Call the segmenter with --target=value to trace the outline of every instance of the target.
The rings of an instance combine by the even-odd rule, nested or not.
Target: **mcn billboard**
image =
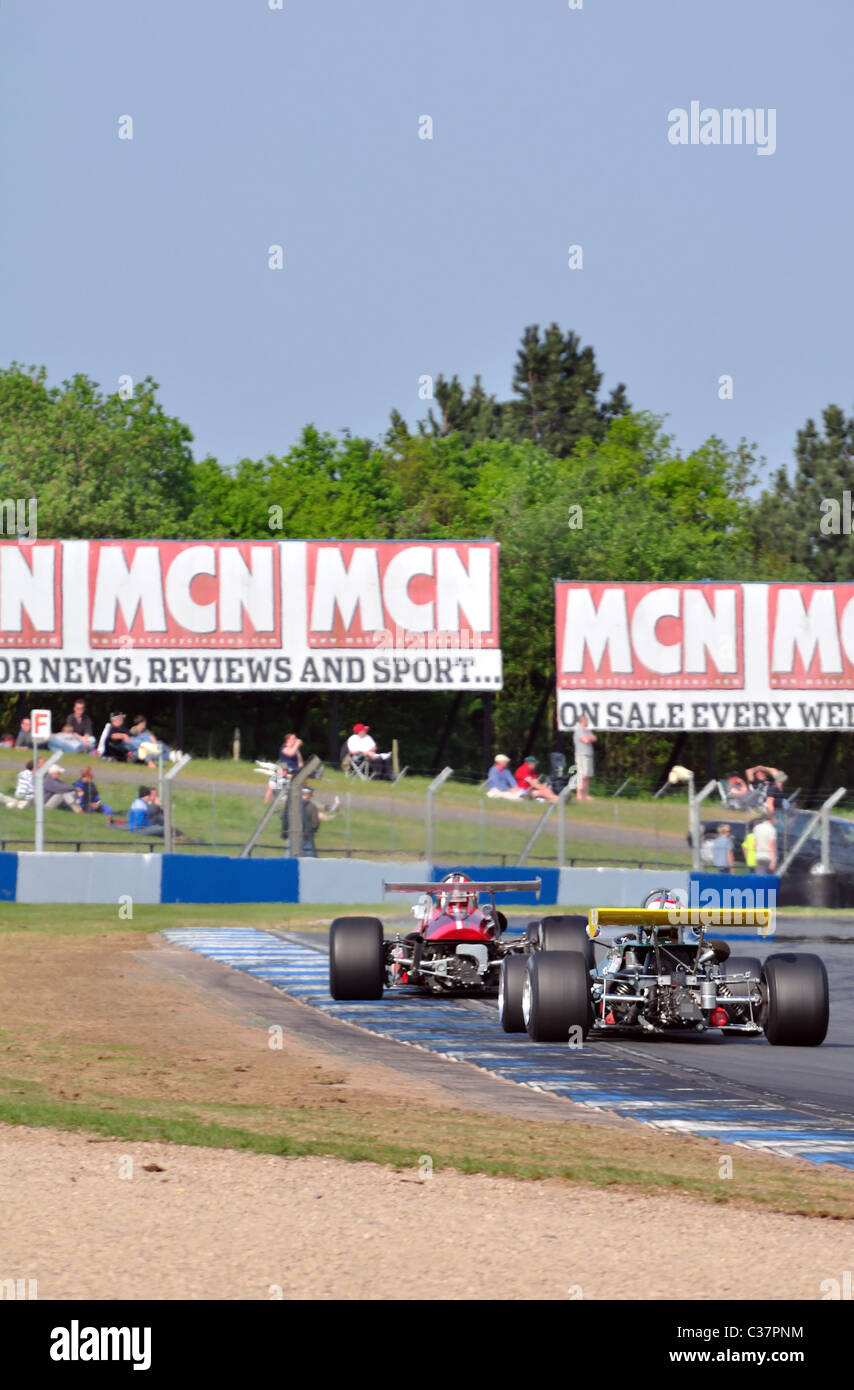
[[[499,690],[502,680],[498,611],[498,546],[491,542],[122,541],[0,542],[0,688],[11,689],[332,689],[336,688],[455,689],[477,685]]]
[[[555,588],[557,698],[558,727],[570,730],[584,712],[593,726],[604,729],[729,730],[854,730],[854,584],[730,583],[585,583],[557,581]]]

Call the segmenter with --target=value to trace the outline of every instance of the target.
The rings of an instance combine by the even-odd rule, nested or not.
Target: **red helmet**
[[[687,893],[682,889],[659,888],[654,890],[647,895],[643,902],[643,909],[651,908],[667,910],[679,908],[688,905]]]
[[[478,900],[478,895],[476,891],[467,890],[464,885],[471,885],[472,881],[465,875],[458,873],[453,873],[445,876],[442,881],[442,885],[448,885],[447,891],[443,891],[440,897],[440,910],[459,916],[472,912],[477,908]]]

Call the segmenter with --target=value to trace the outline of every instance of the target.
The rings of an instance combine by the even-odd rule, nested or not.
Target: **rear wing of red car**
[[[498,893],[499,892],[535,892],[539,894],[541,887],[541,880],[537,878],[520,881],[473,881],[456,885],[433,881],[425,882],[383,882],[383,892],[406,892],[432,894],[456,890],[461,891]]]

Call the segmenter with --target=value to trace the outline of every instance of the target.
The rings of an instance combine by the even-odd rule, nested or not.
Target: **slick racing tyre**
[[[550,916],[542,918],[540,933],[540,948],[545,951],[582,951],[587,961],[587,969],[595,968],[595,958],[592,941],[587,933],[587,919],[578,913],[574,915]]]
[[[525,1031],[525,1024],[522,1008],[522,1001],[527,971],[528,957],[523,955],[508,955],[502,961],[499,979],[498,1008],[499,1018],[503,1031],[507,1033],[521,1033]]]
[[[592,1022],[589,976],[584,955],[578,950],[537,952],[528,958],[523,995],[523,1018],[529,1035],[535,1042],[555,1042],[566,1043],[571,1040],[571,1030],[579,1030],[581,1038],[585,1038]]]
[[[821,958],[813,954],[779,953],[766,958],[762,972],[762,989],[765,996],[763,1026],[768,1042],[774,1045],[813,1046],[821,1044],[825,1038],[829,1022],[829,1003],[827,974]]]
[[[739,1005],[737,1001],[746,998],[761,980],[762,966],[758,958],[746,956],[731,956],[721,964],[721,974],[724,978],[721,992],[729,996],[734,1003],[725,1005],[732,1021],[739,1023],[747,1023],[752,1020],[749,1005]],[[729,1029],[725,1027],[721,1031],[724,1036],[744,1036],[739,1029]],[[728,976],[749,974],[749,980],[743,980],[730,983]],[[759,1022],[759,1006],[754,1004],[752,1018]]]
[[[346,917],[333,920],[330,931],[329,968],[329,987],[331,996],[337,1000],[375,1000],[382,998],[385,972],[385,953],[382,924],[379,919],[368,917]]]

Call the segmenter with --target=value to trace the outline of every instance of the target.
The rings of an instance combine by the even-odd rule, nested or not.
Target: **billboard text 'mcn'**
[[[313,647],[362,647],[414,645],[442,634],[485,648],[498,646],[497,590],[497,545],[431,542],[411,544],[310,543],[308,561],[309,609],[309,645]]]

